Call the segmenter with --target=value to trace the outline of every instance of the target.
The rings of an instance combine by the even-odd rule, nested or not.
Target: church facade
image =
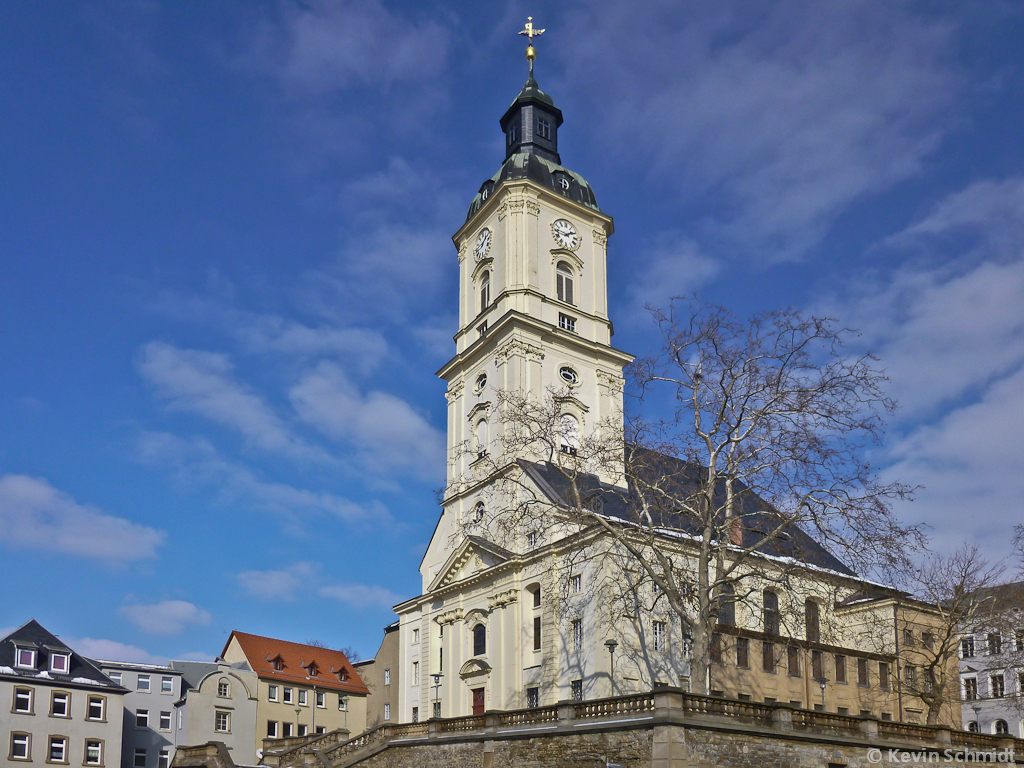
[[[634,583],[599,526],[576,525],[558,510],[589,502],[568,492],[554,466],[575,463],[581,444],[595,435],[622,439],[623,371],[633,357],[613,347],[607,296],[607,246],[614,227],[585,178],[562,165],[557,142],[563,114],[533,80],[532,61],[529,80],[500,121],[507,152],[499,171],[481,185],[454,240],[460,277],[459,323],[454,356],[438,373],[448,383],[448,484],[440,519],[421,564],[422,594],[399,605],[398,707],[391,719],[401,722],[462,716],[649,691],[658,686],[689,687],[689,645],[680,625],[646,583]],[[923,722],[922,706],[900,695],[901,662],[896,634],[908,625],[891,600],[854,601],[867,585],[819,547],[820,561],[786,581],[793,589],[783,596],[767,582],[721,619],[712,647],[711,693],[848,715]],[[622,478],[613,455],[587,469],[591,487],[612,486]],[[870,628],[875,637],[892,615],[892,641],[865,643],[858,639]],[[664,546],[686,559],[694,542],[680,538]],[[959,725],[959,702],[950,702],[942,721]],[[919,634],[928,634],[926,612],[914,612]]]

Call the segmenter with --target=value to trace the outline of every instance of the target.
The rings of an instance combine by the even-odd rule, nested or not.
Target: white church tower
[[[608,314],[606,252],[614,222],[599,209],[593,190],[581,176],[563,166],[557,149],[562,113],[534,79],[532,37],[542,33],[528,24],[530,73],[526,84],[500,120],[507,152],[499,171],[481,185],[470,206],[466,220],[454,236],[460,277],[459,318],[455,355],[437,374],[448,383],[448,490],[441,517],[421,565],[424,594],[397,607],[401,620],[400,721],[465,715],[489,709],[511,709],[568,698],[568,678],[561,683],[553,640],[561,633],[552,617],[544,611],[539,589],[543,557],[533,557],[537,541],[497,544],[484,525],[478,536],[466,534],[465,522],[485,518],[496,488],[474,466],[495,450],[502,427],[495,395],[502,390],[523,393],[542,400],[552,391],[560,392],[562,440],[571,451],[573,441],[608,419],[622,419],[622,370],[633,358],[611,346],[612,324]],[[456,484],[457,479],[475,476],[478,482]]]

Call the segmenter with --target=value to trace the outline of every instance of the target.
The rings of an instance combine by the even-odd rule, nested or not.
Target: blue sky
[[[497,121],[526,79],[520,30],[528,13],[547,31],[538,41],[537,78],[566,115],[559,142],[564,164],[586,177],[618,228],[609,245],[610,293],[617,347],[640,354],[656,343],[643,307],[692,291],[741,313],[786,306],[831,314],[864,333],[858,342],[881,357],[902,407],[874,459],[886,477],[926,486],[900,515],[930,524],[935,549],[945,552],[966,537],[999,559],[1024,508],[1024,141],[1023,5],[1016,2],[787,1],[439,3],[238,0],[219,3],[85,0],[81,2],[7,3],[0,9],[0,158],[0,546],[6,581],[0,628],[35,618],[86,653],[129,660],[213,657],[232,629],[375,652],[393,603],[419,593],[417,567],[438,515],[434,492],[443,484],[444,386],[433,374],[453,352],[458,264],[451,241],[479,184],[495,172],[505,154]]]

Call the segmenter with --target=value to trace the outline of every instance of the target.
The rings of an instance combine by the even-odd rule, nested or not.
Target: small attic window
[[[36,653],[35,649],[16,647],[15,665],[20,668],[27,668],[34,669],[36,666]]]
[[[338,671],[338,677],[340,682],[347,682],[349,678],[348,673],[346,669],[343,668]]]
[[[307,667],[309,676],[316,677],[319,673],[319,669],[315,661],[310,663]]]
[[[279,655],[269,659],[269,660],[274,670],[279,671],[283,670],[283,660]]]
[[[69,672],[70,664],[70,656],[66,653],[52,653],[50,657],[50,667],[51,671],[65,674]]]
[[[549,120],[542,117],[538,117],[537,122],[537,135],[541,138],[551,140],[551,124]]]

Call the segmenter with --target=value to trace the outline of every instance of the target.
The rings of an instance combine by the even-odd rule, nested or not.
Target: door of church
[[[484,688],[472,689],[473,699],[473,709],[472,711],[473,715],[483,715],[485,710],[484,697]]]

